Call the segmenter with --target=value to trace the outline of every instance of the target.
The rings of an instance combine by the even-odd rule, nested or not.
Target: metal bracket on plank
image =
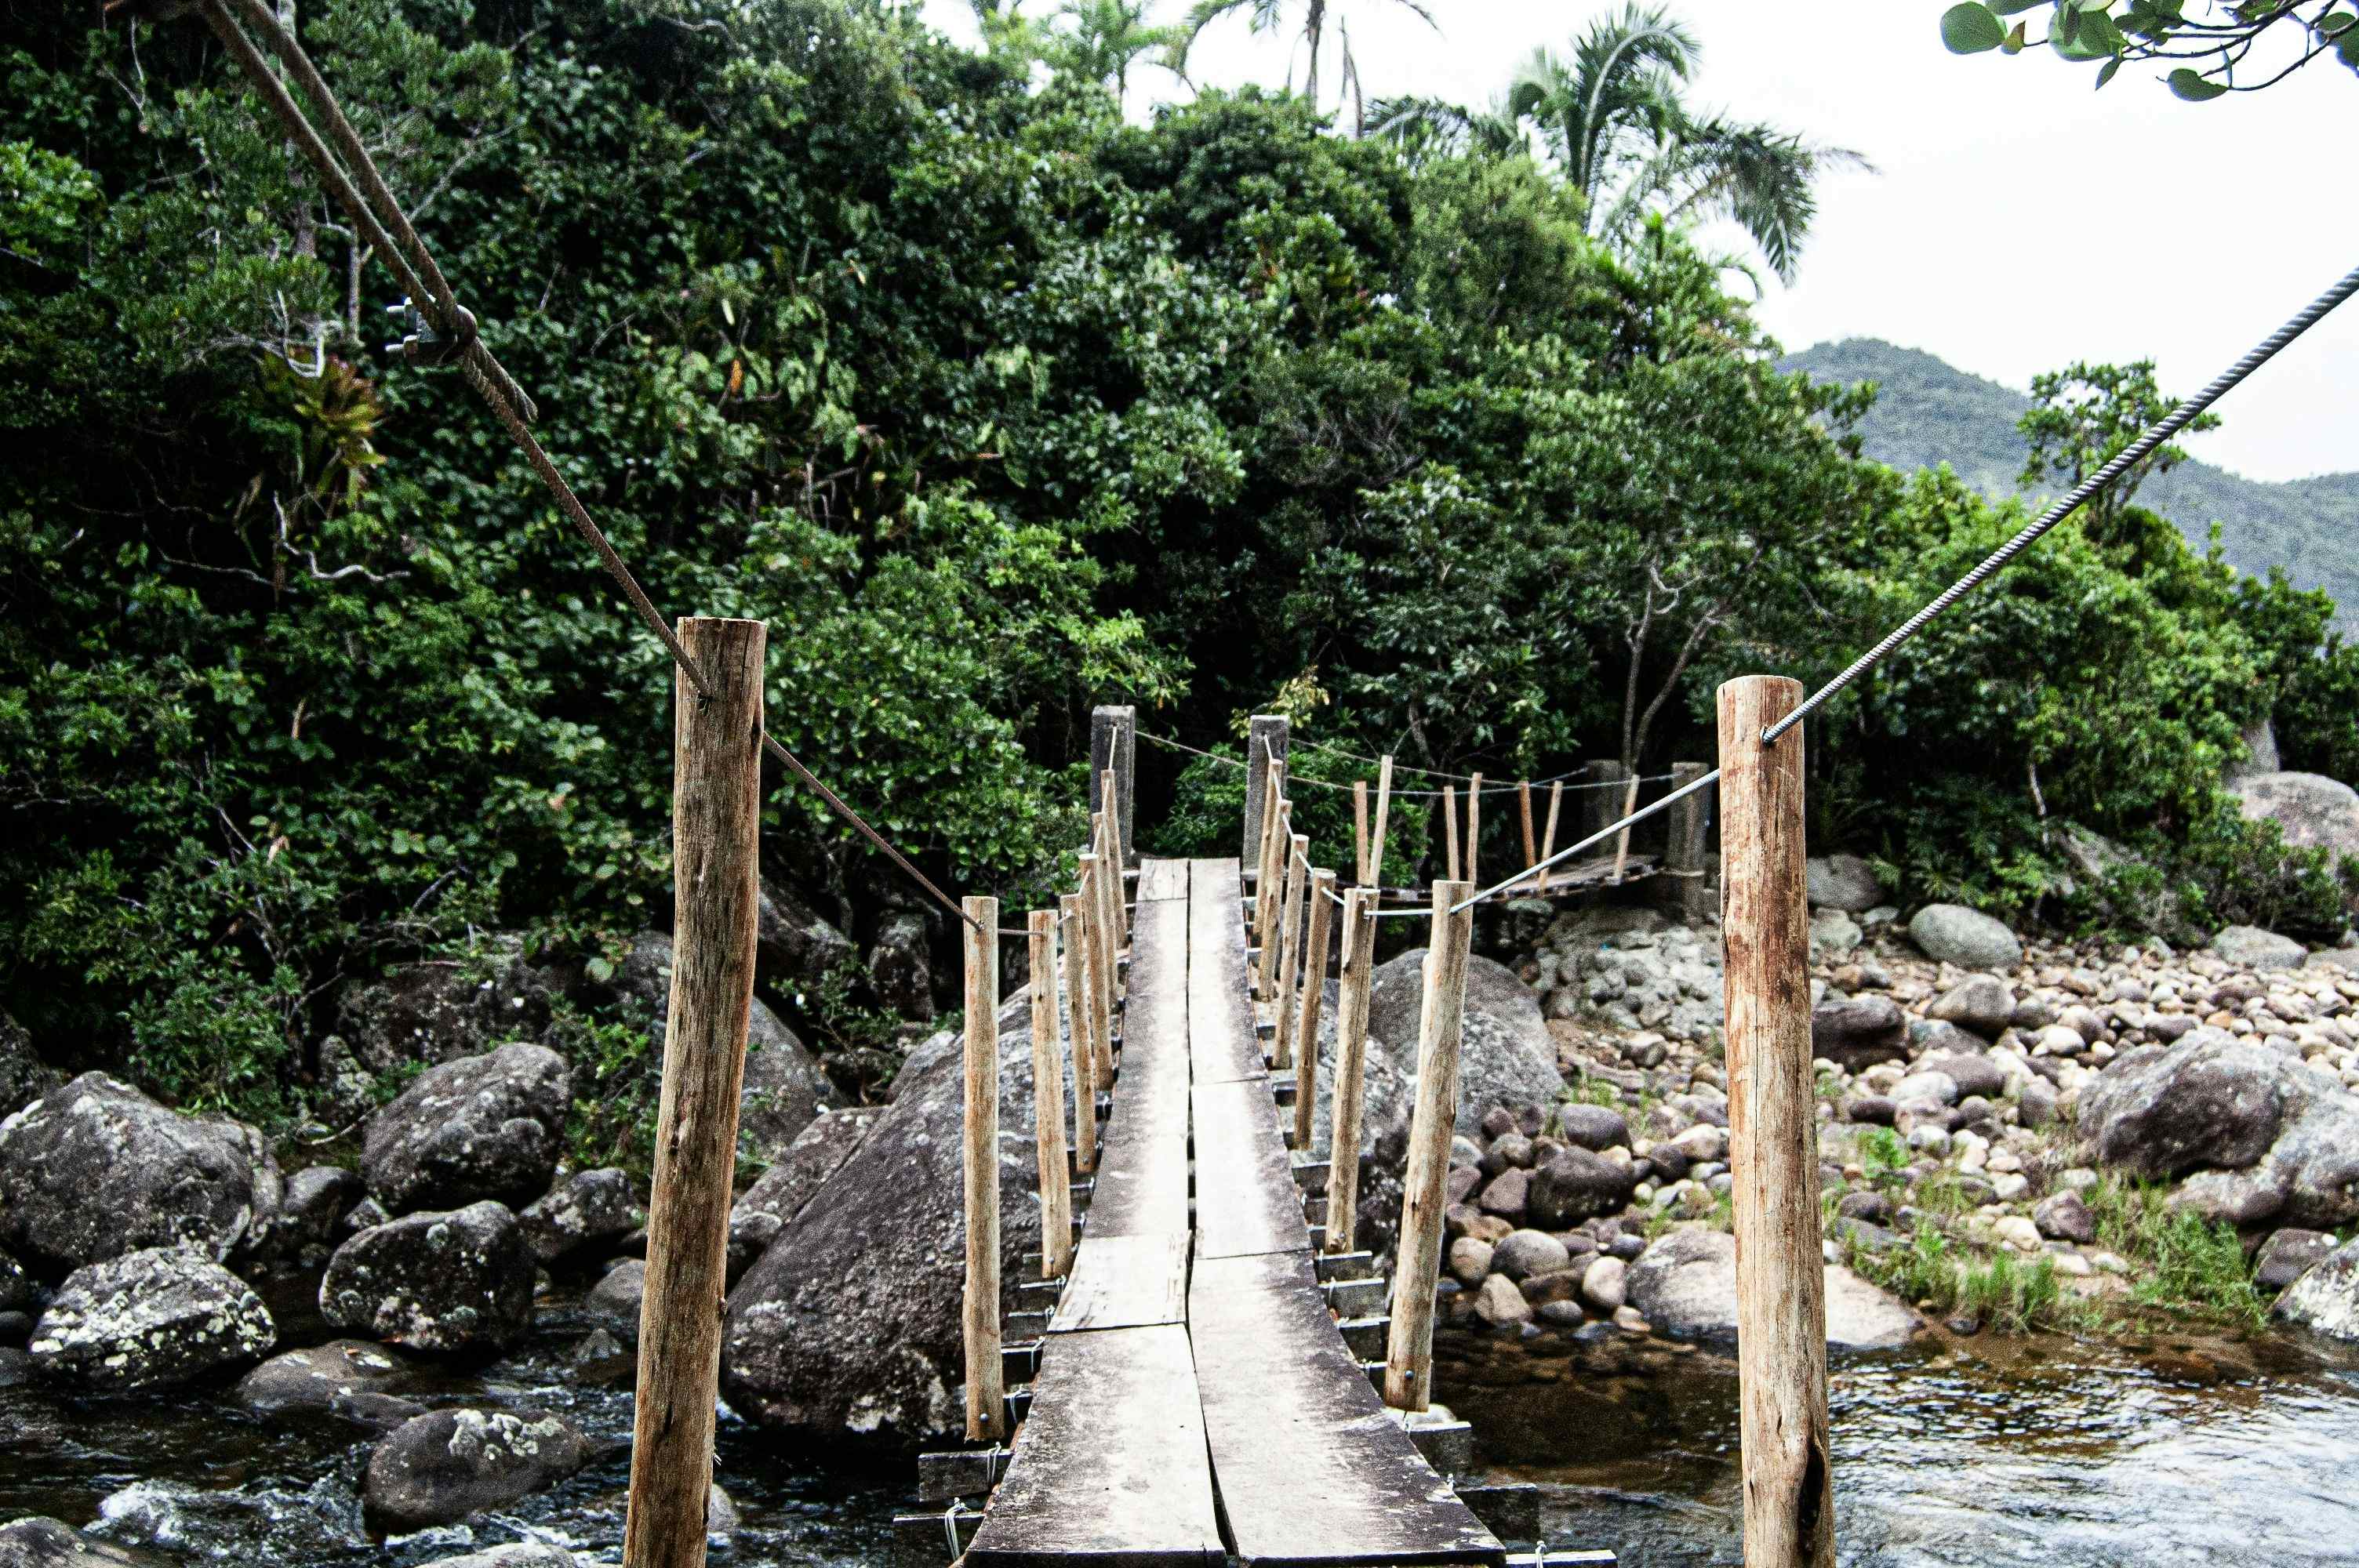
[[[978,1449],[920,1453],[918,1458],[919,1498],[922,1502],[949,1504],[988,1494],[1006,1472],[1013,1450],[1000,1444]]]

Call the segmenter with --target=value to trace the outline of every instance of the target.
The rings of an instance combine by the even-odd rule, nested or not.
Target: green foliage
[[[1143,844],[1149,853],[1180,857],[1231,857],[1240,853],[1245,798],[1244,747],[1223,744],[1211,756],[1191,759],[1178,779],[1172,806],[1158,824],[1139,827]],[[1287,756],[1294,831],[1308,837],[1312,864],[1338,871],[1339,883],[1349,883],[1356,864],[1356,832],[1352,782],[1368,784],[1372,830],[1377,770],[1350,758],[1296,743]],[[1433,829],[1430,801],[1395,795],[1387,819],[1382,882],[1396,887],[1416,884]]]
[[[1870,1182],[1880,1186],[1895,1183],[1903,1178],[1911,1162],[1910,1152],[1905,1141],[1891,1128],[1870,1126],[1858,1132],[1855,1145],[1863,1171]]]
[[[2190,103],[2204,103],[2233,92],[2260,92],[2317,59],[2359,71],[2359,17],[2343,0],[1969,0],[1942,11],[1939,27],[1943,44],[1954,53],[2019,52],[2044,43],[2067,62],[2099,65],[2093,85],[2103,89],[2126,61],[2193,59],[2199,64],[2171,66],[2162,79],[2174,95]],[[2043,35],[2029,36],[2027,18],[2006,24],[2004,16],[2045,10]]]
[[[2267,1307],[2254,1283],[2241,1243],[2232,1227],[2212,1223],[2170,1203],[2167,1185],[2107,1175],[2083,1195],[2098,1223],[2098,1245],[2142,1265],[2147,1271],[2132,1291],[2136,1303],[2251,1328],[2264,1325]]]

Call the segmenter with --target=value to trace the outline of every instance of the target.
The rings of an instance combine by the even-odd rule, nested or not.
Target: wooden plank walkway
[[[1345,1346],[1317,1282],[1310,1240],[1247,995],[1238,862],[1145,860],[1138,875],[1123,1049],[1084,1232],[1043,1346],[1027,1418],[967,1555],[967,1568],[1215,1568],[1225,1556],[1274,1568],[1343,1568],[1450,1563],[1500,1568],[1506,1552],[1419,1454]],[[1194,1206],[1189,1205],[1192,1132]]]

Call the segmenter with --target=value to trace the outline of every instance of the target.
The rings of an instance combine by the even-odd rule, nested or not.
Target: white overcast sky
[[[2349,151],[2359,123],[2359,79],[2323,61],[2268,92],[2186,105],[2152,79],[2155,67],[2128,67],[2100,94],[2092,71],[2048,55],[1951,57],[1937,37],[1942,0],[1672,0],[1704,49],[1694,102],[1865,153],[1878,171],[1834,173],[1821,184],[1820,222],[1791,290],[1769,281],[1759,316],[1788,350],[1852,335],[1884,338],[2020,389],[2038,372],[2074,361],[2155,358],[2165,392],[2189,394],[2358,263],[2359,204],[2351,198]],[[1620,0],[1432,0],[1439,35],[1393,0],[1330,0],[1345,23],[1369,96],[1408,92],[1484,104],[1537,45],[1556,47]],[[2223,403],[2223,427],[2188,443],[2199,457],[2254,478],[2284,479],[2359,468],[2359,300],[2317,328]],[[1301,77],[1299,43],[1288,35],[1252,35],[1241,15],[1206,31],[1190,63],[1198,81],[1220,87]],[[1169,73],[1150,69],[1133,81],[1133,110],[1190,92]],[[966,0],[924,0],[927,18],[957,37],[973,37]],[[1184,16],[1188,0],[1163,0],[1155,20]],[[1026,14],[1047,14],[1051,0],[1028,0]],[[1332,59],[1321,85],[1332,103]]]

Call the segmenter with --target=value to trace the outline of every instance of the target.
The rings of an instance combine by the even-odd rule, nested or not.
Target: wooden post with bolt
[[[1539,859],[1544,861],[1553,855],[1565,783],[1560,779],[1552,784]],[[1547,892],[1550,878],[1549,871],[1541,871],[1538,876],[1535,892],[1543,895]]]
[[[1804,687],[1789,677],[1747,676],[1726,683],[1718,691],[1718,739],[1725,851],[1723,913],[1726,1052],[1736,1266],[1744,1562],[1751,1568],[1831,1568],[1834,1562],[1822,1262],[1810,1029],[1802,729],[1799,724],[1765,747],[1762,730],[1799,706]]]
[[[755,975],[766,624],[756,621],[690,617],[677,623],[681,644],[711,690],[701,697],[680,672],[675,679],[674,949],[652,1186],[624,1562],[631,1568],[700,1568],[703,1564],[723,1323],[730,1195],[735,1163],[738,1110]]]
[[[1331,921],[1336,879],[1334,871],[1321,869],[1311,872],[1307,890],[1308,930],[1305,937],[1299,1006],[1292,1034],[1296,1070],[1295,1148],[1308,1152],[1311,1145],[1319,1027],[1323,1000],[1323,979],[1329,954]]]
[[[1384,881],[1384,859],[1392,788],[1393,759],[1389,753],[1380,760],[1374,822],[1370,841],[1368,871],[1362,881],[1368,885],[1380,888]]]
[[[1041,1277],[1046,1281],[1063,1277],[1070,1266],[1073,1245],[1071,1208],[1071,1195],[1065,1130],[1064,1090],[1055,979],[1056,913],[1046,909],[1031,912],[1027,921],[1030,1016],[1038,1180],[1042,1209]]]
[[[1712,911],[1712,891],[1710,884],[1707,849],[1708,792],[1699,790],[1674,802],[1666,813],[1665,900],[1674,905],[1686,924],[1698,925]],[[1673,792],[1690,785],[1708,770],[1701,762],[1680,762],[1672,764],[1670,784]]]
[[[986,896],[965,897],[963,1173],[965,1249],[963,1311],[966,1430],[969,1441],[1002,1441],[1006,1437],[1001,1344],[998,1068],[996,1017],[998,1003],[997,899]]]
[[[1087,989],[1088,966],[1082,954],[1087,939],[1082,894],[1060,895],[1059,911],[1062,927],[1063,988],[1073,1069],[1074,1097],[1074,1164],[1079,1174],[1091,1174],[1096,1170],[1098,1140],[1094,1108],[1098,1084],[1097,1054],[1093,1040]]]
[[[1307,856],[1309,842],[1307,836],[1289,833],[1286,854],[1285,891],[1280,911],[1283,934],[1277,988],[1273,997],[1274,1048],[1270,1065],[1278,1067],[1289,1065],[1293,1059],[1291,1049],[1295,1019],[1295,989],[1301,974],[1303,898],[1308,881]]]
[[[1332,1089],[1330,1161],[1325,1249],[1333,1254],[1353,1250],[1358,1177],[1358,1151],[1363,1122],[1365,1050],[1372,989],[1378,891],[1373,888],[1353,888],[1345,894],[1337,1022],[1336,1054]]]
[[[1433,1322],[1442,1243],[1450,1149],[1454,1131],[1463,1011],[1473,923],[1473,906],[1452,912],[1451,908],[1474,892],[1472,881],[1437,882],[1432,890],[1432,934],[1425,976],[1418,1076],[1404,1185],[1402,1222],[1392,1303],[1384,1396],[1387,1405],[1408,1411],[1423,1411],[1430,1405]],[[1816,1181],[1810,1184],[1811,1202],[1816,1203]]]

